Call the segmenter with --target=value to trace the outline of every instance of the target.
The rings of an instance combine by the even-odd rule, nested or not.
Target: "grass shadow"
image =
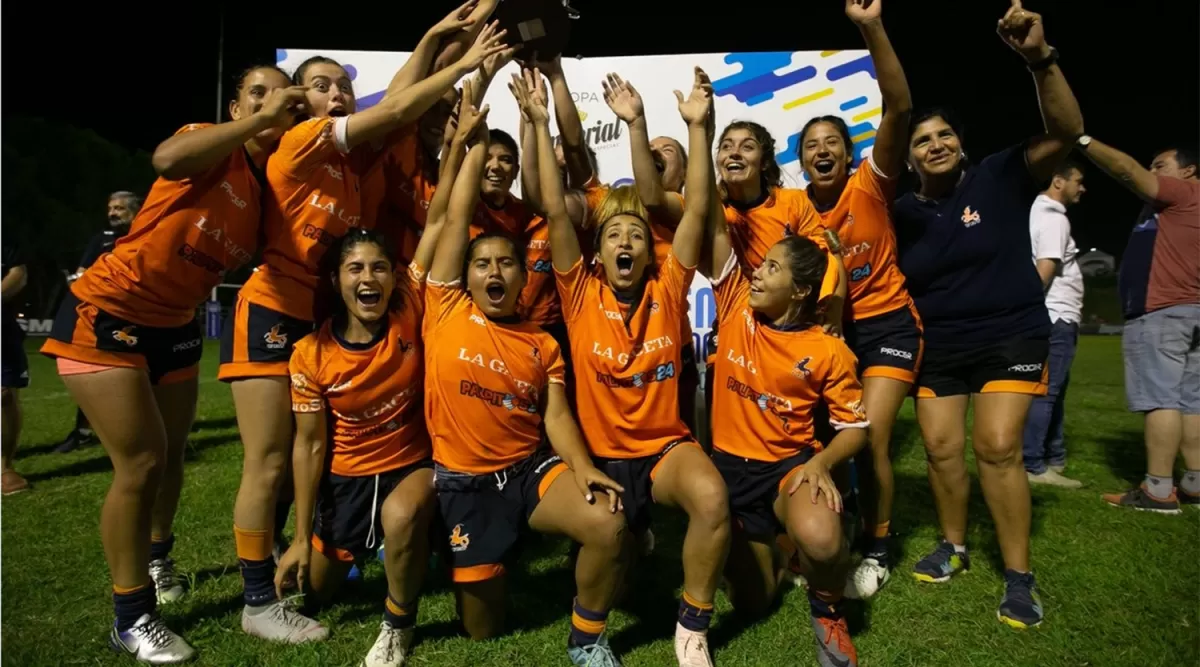
[[[1132,486],[1137,486],[1143,481],[1146,469],[1146,453],[1143,432],[1127,429],[1093,438],[1095,445],[1102,450],[1110,471],[1117,477],[1127,482]]]

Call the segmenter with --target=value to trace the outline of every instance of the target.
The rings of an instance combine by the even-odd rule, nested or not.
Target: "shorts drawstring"
[[[508,481],[507,469],[494,473],[493,473],[495,478],[497,482],[497,489],[502,492]]]
[[[370,527],[367,537],[365,546],[368,550],[376,548],[376,518],[378,510],[378,497],[379,491],[380,475],[374,475],[374,491],[371,504]]]

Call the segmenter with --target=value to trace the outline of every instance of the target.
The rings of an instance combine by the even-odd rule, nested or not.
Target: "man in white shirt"
[[[1082,169],[1077,165],[1067,161],[1057,169],[1047,190],[1038,196],[1032,206],[1030,220],[1033,260],[1046,290],[1046,304],[1052,323],[1050,343],[1048,393],[1043,397],[1036,398],[1029,411],[1024,431],[1024,463],[1030,483],[1079,489],[1082,483],[1062,475],[1066,462],[1063,422],[1065,398],[1071,365],[1076,352],[1084,295],[1083,277],[1077,262],[1078,250],[1070,234],[1070,223],[1066,214],[1068,207],[1078,203],[1085,191]]]

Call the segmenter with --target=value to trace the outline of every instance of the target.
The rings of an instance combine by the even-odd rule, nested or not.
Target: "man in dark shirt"
[[[22,415],[18,390],[28,387],[29,379],[27,360],[23,346],[24,334],[16,320],[14,310],[18,305],[16,297],[24,288],[27,282],[25,261],[16,245],[11,243],[11,234],[6,236],[1,253],[0,270],[3,277],[0,286],[2,293],[3,305],[0,314],[3,329],[0,333],[0,386],[2,393],[2,412],[0,426],[2,433],[2,469],[0,473],[0,493],[6,496],[29,489],[29,483],[14,470],[13,461],[20,433]]]
[[[1148,170],[1131,157],[1085,135],[1078,140],[1081,152],[1148,204],[1134,228],[1120,268],[1119,289],[1124,312],[1123,351],[1126,392],[1129,410],[1145,414],[1144,440],[1147,452],[1147,471],[1143,484],[1124,493],[1106,494],[1103,498],[1112,505],[1169,514],[1180,514],[1180,504],[1200,505],[1200,173],[1196,151],[1173,147],[1156,154]],[[1185,472],[1176,490],[1172,471],[1178,454],[1184,456]]]
[[[142,204],[142,199],[137,195],[128,191],[118,191],[109,196],[107,217],[110,228],[102,231],[92,237],[85,249],[76,272],[68,277],[68,282],[73,282],[81,276],[83,272],[104,254],[111,251],[117,240],[129,231],[132,221]],[[94,434],[82,410],[77,410],[75,427],[67,437],[55,447],[55,452],[67,453],[94,441]]]

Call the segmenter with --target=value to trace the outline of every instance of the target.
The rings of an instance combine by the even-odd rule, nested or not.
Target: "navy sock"
[[[126,631],[134,625],[140,617],[146,614],[153,614],[156,610],[156,595],[153,580],[147,585],[132,591],[124,593],[119,593],[114,590],[113,596],[114,610],[116,618],[116,629],[121,632]]]
[[[272,559],[254,560],[240,559],[240,567],[244,590],[243,595],[245,605],[253,607],[263,606],[273,602],[277,599],[274,582],[274,574],[275,566]]]
[[[567,646],[577,647],[588,646],[596,643],[606,627],[608,612],[598,612],[589,610],[581,606],[576,598],[573,607],[571,629]]]
[[[151,562],[158,560],[166,559],[169,555],[173,547],[175,539],[173,534],[164,540],[157,541],[152,538],[150,549],[150,558]]]
[[[833,595],[816,591],[809,589],[808,596],[811,612],[814,617],[827,618],[831,618],[835,619],[842,617],[841,606],[841,594]]]
[[[395,601],[393,597],[389,594],[385,602],[384,620],[395,629],[404,629],[413,627],[416,624],[419,598],[407,604],[401,604]]]
[[[686,629],[696,632],[706,632],[710,624],[713,613],[713,604],[696,603],[685,591],[681,597],[678,615],[678,623]]]
[[[889,567],[889,556],[890,536],[886,535],[882,537],[872,537],[868,549],[866,553],[866,557],[876,559],[882,566]]]

